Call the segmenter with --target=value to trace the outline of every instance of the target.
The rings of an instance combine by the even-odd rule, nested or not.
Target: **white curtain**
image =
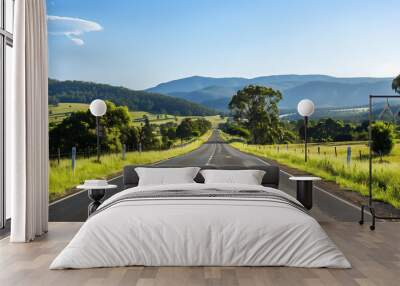
[[[10,242],[26,242],[30,241],[46,232],[48,228],[48,93],[47,30],[45,0],[16,0],[15,4],[14,41],[14,79],[13,88],[14,92],[10,98],[6,98],[6,187],[11,189],[11,231]]]

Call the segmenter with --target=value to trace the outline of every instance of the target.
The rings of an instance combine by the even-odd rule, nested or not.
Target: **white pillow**
[[[138,186],[154,185],[179,184],[190,183],[194,183],[194,179],[199,172],[200,168],[196,167],[174,168],[152,168],[138,167],[134,169],[138,175],[139,179]]]
[[[200,172],[204,178],[206,183],[227,183],[242,184],[257,185],[261,185],[264,174],[265,176],[265,171],[259,170],[214,170],[211,169],[207,170],[203,170]]]

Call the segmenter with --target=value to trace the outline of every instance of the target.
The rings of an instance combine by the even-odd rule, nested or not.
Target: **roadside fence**
[[[70,158],[71,162],[71,168],[73,172],[75,169],[77,159],[95,159],[97,155],[97,147],[80,148],[73,146],[70,152],[61,152],[61,148],[57,148],[57,151],[49,154],[49,158],[51,166],[56,166],[60,165],[61,160]],[[199,138],[193,138],[189,140],[182,143],[173,145],[167,149],[162,149],[161,146],[157,149],[147,149],[143,148],[141,143],[138,144],[138,146],[123,144],[121,150],[115,151],[105,150],[100,150],[100,155],[103,156],[111,155],[120,156],[121,160],[125,160],[127,153],[134,152],[138,152],[139,156],[143,151],[157,151],[170,150],[183,147],[197,140]]]
[[[329,156],[337,158],[343,156],[344,161],[349,165],[352,160],[357,160],[362,161],[366,159],[368,154],[368,144],[365,142],[359,142],[357,147],[351,146],[355,143],[333,145],[331,144],[327,145],[311,143],[307,149],[308,153],[308,156],[320,156],[329,157]],[[270,152],[274,151],[276,153],[285,153],[304,154],[304,146],[301,144],[295,144],[291,145],[287,144],[281,144],[279,145],[253,145],[256,149],[260,151],[267,150]],[[252,145],[244,143],[248,146]]]

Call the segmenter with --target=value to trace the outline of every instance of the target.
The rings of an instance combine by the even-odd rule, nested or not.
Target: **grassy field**
[[[160,115],[143,112],[139,111],[130,112],[130,113],[134,121],[134,125],[140,126],[141,122],[137,120],[144,118],[143,117],[144,115],[148,116],[149,119],[152,124],[158,125],[163,124],[169,122],[174,122],[178,124],[180,124],[183,119],[188,118],[196,119],[197,118],[204,118],[208,120],[212,123],[213,128],[217,128],[220,123],[222,123],[226,122],[226,118],[221,118],[220,115],[210,116],[177,116],[165,114],[160,114]]]
[[[126,154],[126,159],[122,160],[120,154],[110,155],[106,155],[101,158],[101,163],[95,162],[95,157],[87,159],[77,159],[75,171],[74,174],[71,169],[71,159],[65,159],[61,160],[59,166],[56,161],[50,161],[50,176],[49,197],[50,201],[53,201],[76,191],[72,188],[87,179],[95,179],[108,178],[116,174],[122,170],[123,166],[130,164],[148,164],[167,159],[193,151],[202,145],[209,137],[212,131],[211,130],[198,139],[182,147],[178,147],[163,151],[131,152]]]
[[[248,145],[244,143],[234,142],[230,144],[239,150],[275,160],[285,165],[296,168],[337,183],[344,188],[361,193],[363,195],[368,195],[368,147],[365,142],[347,142],[320,144],[310,144],[308,162],[304,163],[304,144],[276,145]],[[389,156],[373,159],[373,193],[375,199],[389,203],[395,207],[400,209],[400,144],[396,144],[395,148]],[[347,147],[351,145],[351,159],[349,164],[347,161]]]
[[[132,118],[134,125],[140,126],[141,122],[138,120],[143,118],[144,114],[148,117],[151,123],[158,125],[169,122],[176,122],[178,125],[185,118],[189,117],[194,119],[202,117],[200,116],[177,116],[166,114],[153,114],[148,112],[142,111],[129,111]],[[89,109],[89,104],[73,103],[59,103],[58,106],[49,105],[49,122],[58,123],[60,122],[72,112],[81,111],[85,111]],[[207,116],[203,117],[211,122],[214,128],[217,128],[219,123],[224,123],[226,120],[226,118],[222,118],[218,115],[213,116]]]
[[[50,124],[52,122],[56,123],[60,122],[72,112],[83,111],[84,111],[88,110],[89,106],[88,104],[78,103],[59,103],[57,106],[53,105],[49,105],[49,120]]]

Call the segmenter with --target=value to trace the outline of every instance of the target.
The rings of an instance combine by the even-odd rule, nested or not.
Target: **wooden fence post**
[[[318,154],[320,154],[320,146],[318,146]]]
[[[352,150],[351,152],[351,146],[348,146],[347,151],[347,164],[350,164],[351,160],[351,154]]]
[[[361,162],[362,158],[362,152],[363,151],[359,150],[359,159]]]
[[[125,160],[126,156],[126,144],[123,144],[122,153],[122,160]]]
[[[72,171],[74,174],[76,162],[76,147],[72,147],[72,156],[71,156],[72,161],[71,163]]]
[[[57,162],[59,166],[60,164],[60,159],[61,155],[60,148],[57,148]]]
[[[337,157],[337,147],[336,146],[334,147],[335,153],[335,157]]]

